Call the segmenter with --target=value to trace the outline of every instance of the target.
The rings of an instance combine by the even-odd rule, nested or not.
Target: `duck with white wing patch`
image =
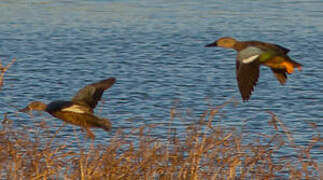
[[[45,111],[57,118],[65,121],[65,122],[79,126],[85,129],[89,137],[93,139],[96,137],[89,128],[101,128],[108,132],[111,128],[111,124],[109,120],[101,117],[95,116],[93,110],[96,106],[98,102],[101,98],[105,90],[111,87],[115,83],[116,79],[112,77],[86,86],[78,91],[71,101],[62,101],[60,100],[51,102],[47,106],[45,103],[38,101],[34,101],[24,108],[18,111],[24,112],[33,111],[33,110],[40,111]]]
[[[291,74],[294,72],[294,68],[302,69],[302,65],[292,60],[287,54],[290,50],[288,49],[276,44],[269,43],[257,41],[238,41],[230,37],[223,37],[212,43],[205,46],[208,47],[212,47],[214,46],[226,48],[232,48],[238,52],[236,60],[236,74],[239,90],[242,97],[243,101],[247,101],[250,97],[259,77],[259,72],[260,64],[271,68],[272,71],[279,82],[283,85],[286,83],[287,78],[287,74]]]

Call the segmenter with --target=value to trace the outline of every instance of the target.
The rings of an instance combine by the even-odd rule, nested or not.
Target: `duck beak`
[[[216,47],[217,45],[217,41],[214,42],[206,45],[204,46],[206,47]]]
[[[26,107],[17,111],[21,112],[25,112],[26,113],[30,111],[30,108],[28,106]]]

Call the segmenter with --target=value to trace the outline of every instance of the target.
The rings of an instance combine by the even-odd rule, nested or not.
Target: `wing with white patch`
[[[237,60],[242,63],[246,64],[254,62],[260,55],[264,53],[264,51],[259,48],[255,47],[250,46],[252,47],[248,47],[240,51],[239,52],[237,56]]]
[[[260,55],[252,55],[254,56],[247,57],[243,59],[242,58],[242,63],[247,64],[252,62],[256,60]]]
[[[70,107],[73,103],[71,101],[67,101],[59,100],[58,101],[54,101],[48,104],[46,110],[47,112],[51,113],[55,112],[60,111],[65,108]]]
[[[84,105],[73,103],[75,102],[67,101],[54,101],[47,105],[46,111],[51,114],[61,111],[69,112],[84,113],[91,113],[93,112],[91,108],[87,106],[82,106]]]
[[[237,81],[239,89],[241,95],[243,100],[245,101],[249,99],[254,89],[255,84],[256,85],[259,75],[259,64],[255,61],[252,62],[248,64],[244,64],[237,61],[237,68],[238,68],[236,72],[237,77]]]
[[[69,112],[80,113],[88,113],[89,111],[90,110],[83,107],[85,106],[76,105],[78,104],[74,104],[70,106],[65,108],[62,108],[61,111]]]

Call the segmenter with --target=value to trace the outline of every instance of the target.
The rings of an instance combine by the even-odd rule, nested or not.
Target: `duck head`
[[[33,101],[24,108],[19,110],[21,112],[28,112],[33,110],[40,111],[45,111],[47,107],[48,106],[44,103],[39,101]]]
[[[229,37],[223,37],[219,39],[212,43],[206,45],[205,47],[216,47],[214,46],[225,48],[234,48],[234,47],[237,42],[238,41],[233,38]]]

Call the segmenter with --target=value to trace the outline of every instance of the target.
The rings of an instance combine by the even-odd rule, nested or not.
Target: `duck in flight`
[[[46,105],[45,103],[38,101],[34,101],[22,109],[18,111],[23,112],[28,112],[33,110],[40,111],[45,111],[53,116],[66,122],[72,124],[79,126],[85,129],[89,137],[93,139],[96,137],[89,128],[101,128],[108,132],[111,128],[111,124],[109,120],[101,117],[95,116],[93,110],[96,106],[98,102],[101,98],[105,90],[111,87],[117,80],[113,77],[91,84],[86,86],[78,91],[71,101],[67,101],[63,100],[54,101]]]
[[[268,43],[259,41],[239,41],[233,38],[229,37],[222,37],[214,42],[206,45],[205,47],[216,47],[229,48],[233,49],[237,51],[236,66],[236,73],[237,81],[240,93],[242,97],[243,101],[248,101],[251,95],[258,80],[260,68],[261,64],[262,65],[269,67],[281,85],[285,85],[287,78],[287,74],[292,74],[294,71],[294,67],[301,71],[302,65],[292,60],[287,54],[290,50],[277,44]]]

